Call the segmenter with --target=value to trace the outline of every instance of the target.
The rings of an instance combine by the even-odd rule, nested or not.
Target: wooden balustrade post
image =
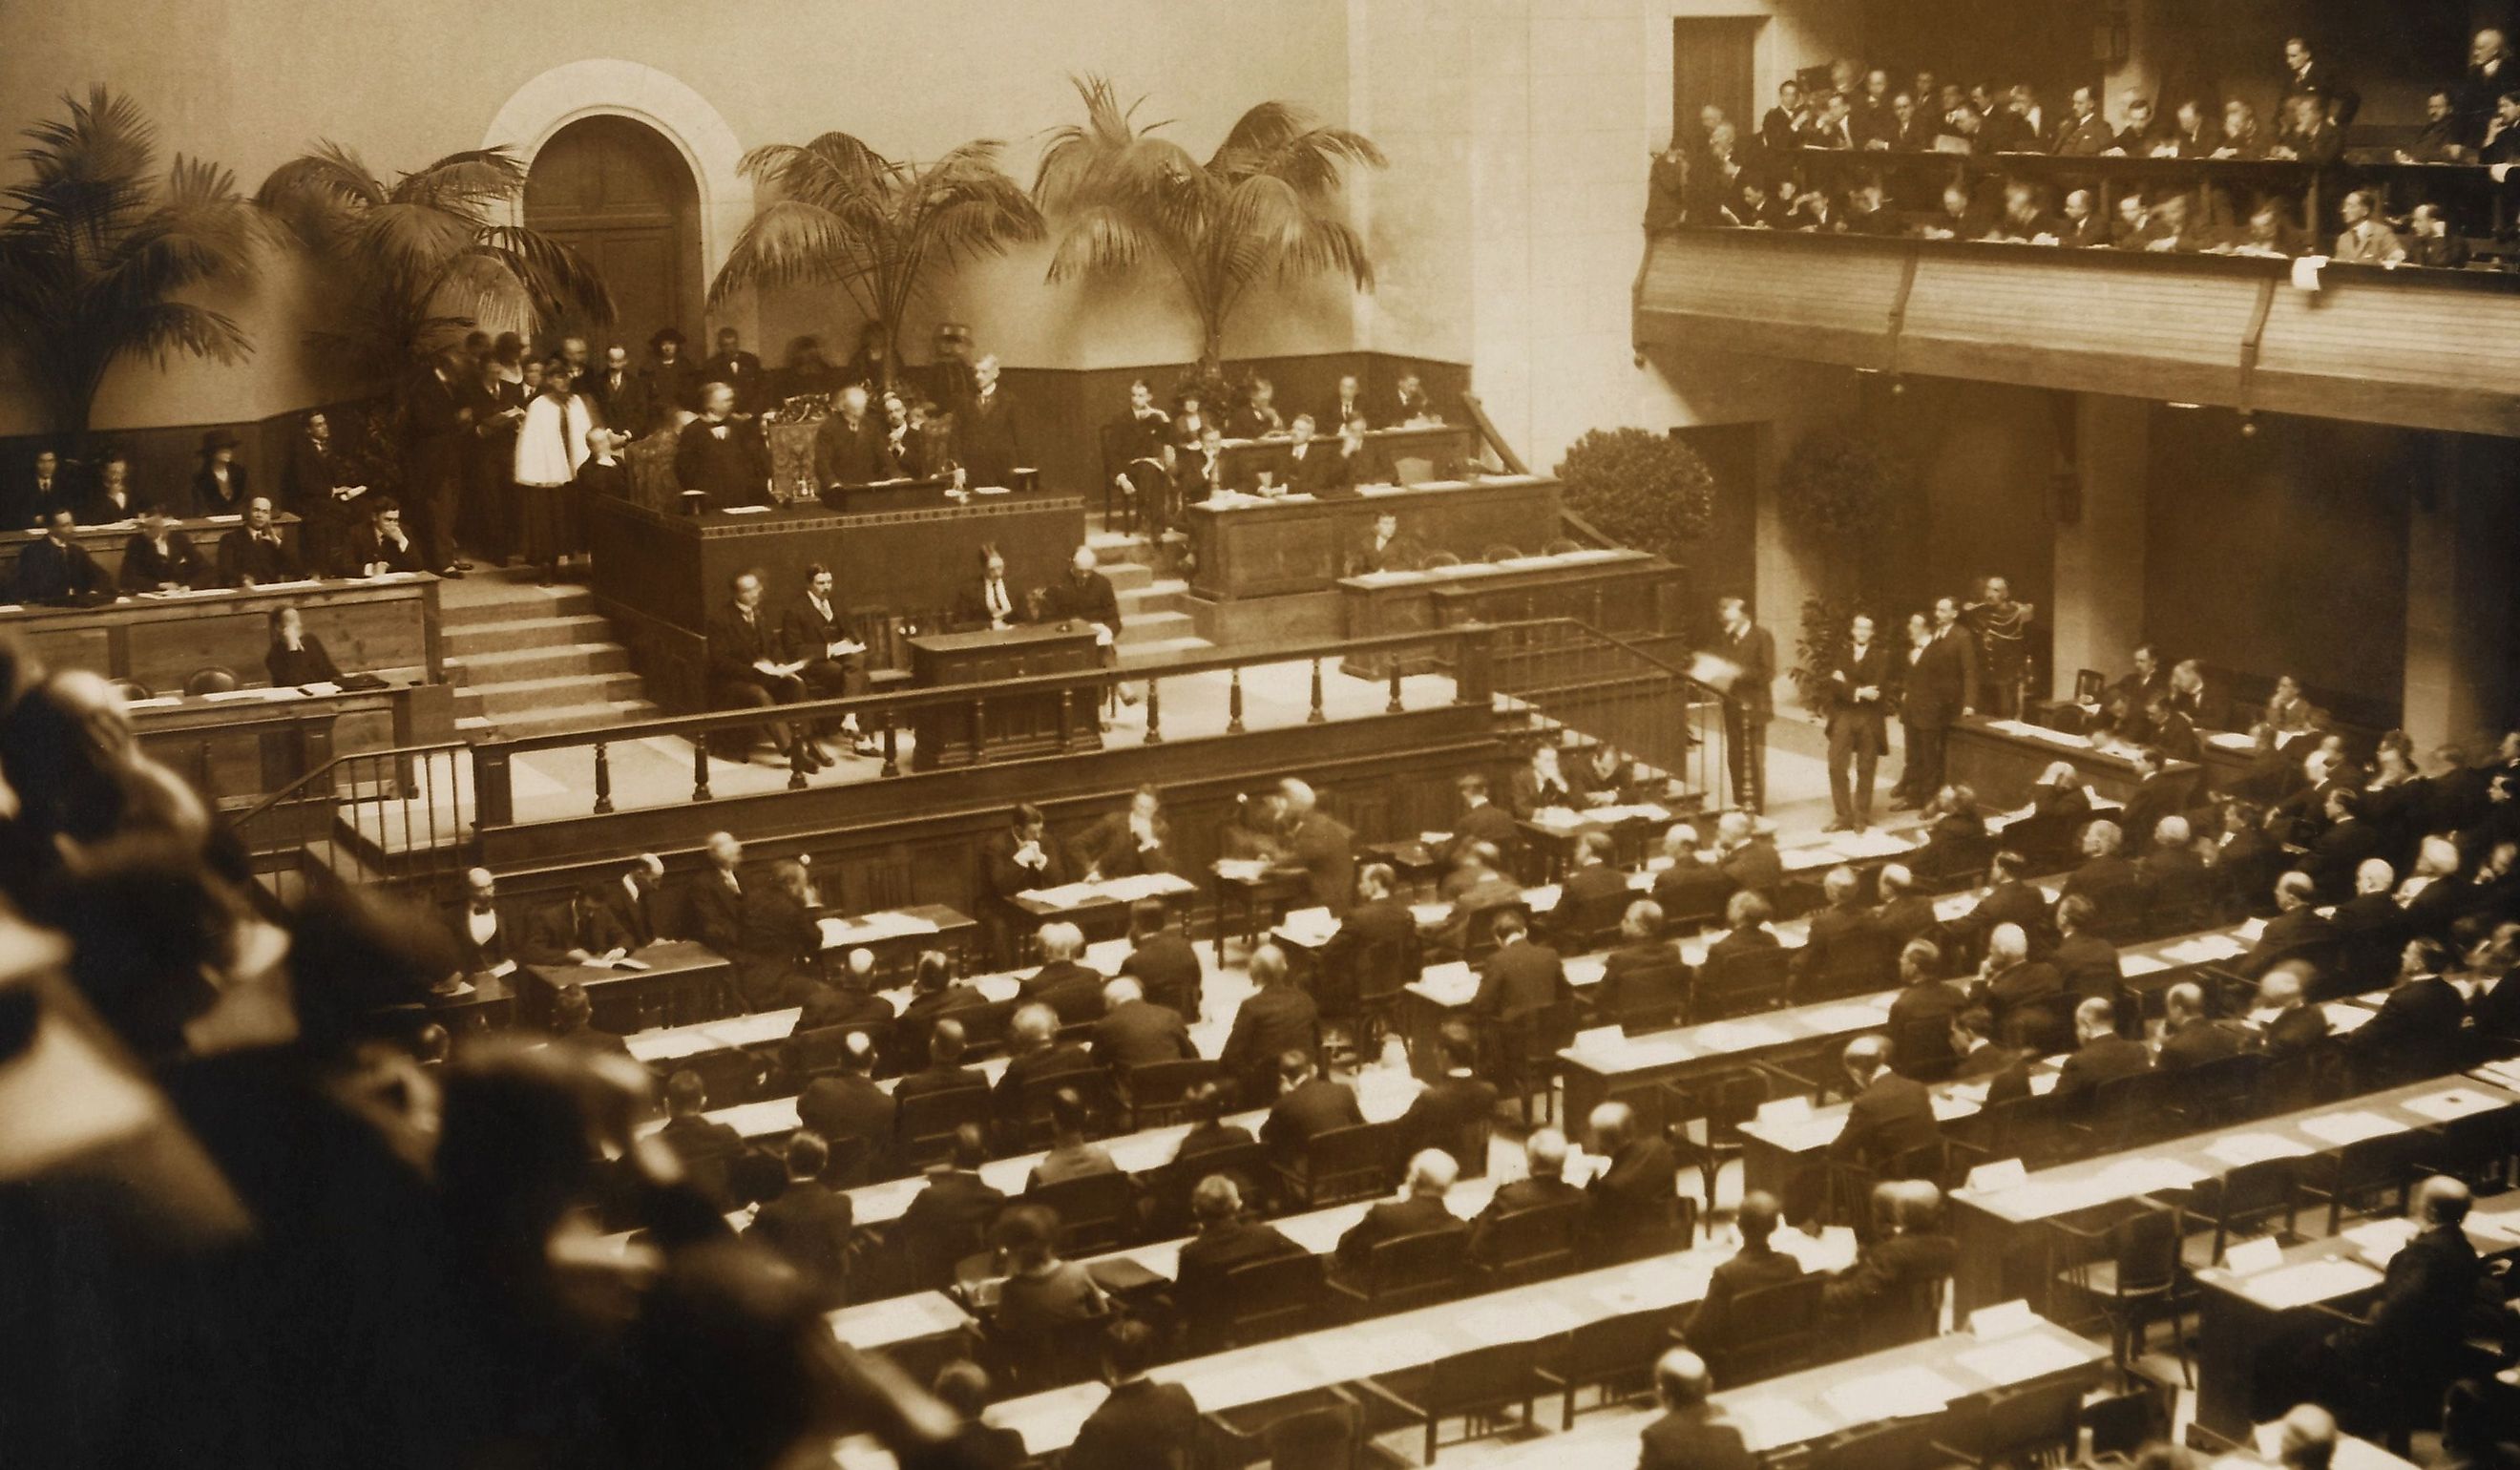
[[[971,705],[971,760],[974,765],[986,762],[988,758],[987,749],[988,745],[985,721],[987,700],[984,696],[973,697]]]
[[[510,761],[505,749],[494,746],[474,746],[471,752],[476,825],[485,827],[510,825],[514,820]]]
[[[897,777],[900,773],[898,761],[898,735],[895,714],[892,709],[886,708],[883,714],[882,745],[883,759],[880,775],[886,778]]]
[[[787,786],[788,790],[808,789],[810,736],[803,728],[792,731],[788,754],[790,774]]]
[[[1388,681],[1388,699],[1385,712],[1389,714],[1403,713],[1405,709],[1402,695],[1403,662],[1396,655],[1389,664]]]
[[[1310,702],[1307,718],[1307,724],[1318,724],[1326,722],[1323,659],[1317,655],[1311,660],[1310,675]]]
[[[1493,687],[1493,646],[1495,632],[1491,629],[1465,630],[1460,645],[1456,668],[1456,704],[1485,704],[1491,701]]]
[[[692,800],[696,802],[706,802],[714,799],[709,782],[709,757],[706,735],[702,733],[694,737],[694,790]]]
[[[611,814],[615,809],[611,793],[612,780],[608,753],[608,742],[598,741],[594,748],[595,814]]]
[[[1161,743],[1163,739],[1160,728],[1160,706],[1159,682],[1149,675],[1147,688],[1147,729],[1143,743],[1149,744]]]
[[[1240,734],[1245,732],[1243,713],[1244,700],[1240,666],[1237,665],[1230,672],[1229,708],[1228,734]]]

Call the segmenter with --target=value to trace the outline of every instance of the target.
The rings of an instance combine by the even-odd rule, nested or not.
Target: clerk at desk
[[[27,545],[21,553],[16,563],[13,595],[18,601],[32,604],[65,604],[110,600],[112,595],[111,580],[89,553],[74,539],[75,517],[70,510],[64,506],[51,511],[44,537]]]
[[[1005,557],[993,544],[980,548],[980,575],[961,590],[956,601],[955,626],[959,631],[1003,630],[1028,620],[1023,597],[1009,580]]]
[[[188,535],[171,527],[163,509],[146,504],[139,510],[139,529],[126,541],[118,582],[124,592],[165,592],[191,590],[206,581],[208,568]]]

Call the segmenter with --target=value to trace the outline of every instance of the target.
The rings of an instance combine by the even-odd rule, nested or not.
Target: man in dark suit
[[[2180,1071],[2225,1059],[2244,1049],[2239,1033],[2205,1016],[2205,996],[2200,986],[2186,981],[2169,987],[2163,998],[2164,1022],[2154,1068],[2161,1071]]]
[[[687,1069],[672,1073],[663,1091],[666,1121],[656,1136],[681,1162],[692,1185],[720,1213],[735,1208],[739,1202],[730,1179],[733,1164],[745,1150],[744,1138],[731,1126],[705,1117],[707,1102],[704,1083],[698,1074]]]
[[[1595,1136],[1595,1151],[1608,1161],[1586,1188],[1593,1206],[1586,1229],[1591,1257],[1605,1264],[1635,1259],[1671,1246],[1668,1236],[1676,1197],[1678,1166],[1667,1140],[1642,1126],[1629,1104],[1608,1101],[1596,1107],[1588,1120]]]
[[[1726,902],[1732,889],[1732,880],[1700,852],[1700,835],[1693,825],[1681,822],[1667,831],[1663,848],[1670,865],[1655,875],[1651,893],[1669,922],[1693,928],[1700,923],[1721,918]]]
[[[677,482],[685,494],[698,493],[704,510],[723,511],[767,505],[770,468],[757,423],[734,417],[735,389],[723,383],[711,383],[701,391],[701,415],[680,430],[674,464]]]
[[[270,499],[256,495],[246,504],[243,524],[220,538],[217,555],[218,583],[230,587],[249,587],[292,580],[302,575],[296,557],[289,551],[273,521],[273,508]]]
[[[2140,877],[2132,864],[2120,854],[2126,836],[2116,823],[2096,819],[2085,827],[2082,844],[2085,861],[2067,878],[2062,887],[2062,896],[2082,896],[2093,903],[2097,922],[2104,924],[2139,917],[2142,892]]]
[[[1886,743],[1885,699],[1890,665],[1886,648],[1875,639],[1873,618],[1860,613],[1852,619],[1847,645],[1830,660],[1826,675],[1829,785],[1835,817],[1827,829],[1864,831],[1869,828],[1876,769]]]
[[[763,366],[756,355],[741,349],[740,334],[734,328],[721,328],[715,335],[716,353],[698,365],[698,379],[700,383],[723,383],[734,391],[734,412],[745,419],[752,418],[764,405],[766,383]]]
[[[2138,861],[2137,868],[2151,914],[2177,917],[2182,927],[2194,927],[2213,918],[2216,897],[2213,876],[2195,849],[2192,828],[2185,817],[2174,814],[2160,818],[2149,834],[2152,849]]]
[[[1017,468],[1025,468],[1016,419],[999,386],[1000,365],[995,355],[986,355],[972,365],[977,388],[971,401],[953,410],[953,453],[968,487],[1012,487]]]
[[[1189,1391],[1178,1383],[1153,1381],[1146,1374],[1163,1356],[1155,1330],[1142,1321],[1123,1318],[1106,1333],[1104,1352],[1110,1387],[1101,1404],[1085,1419],[1068,1448],[1058,1458],[1063,1470],[1190,1470],[1196,1460],[1201,1415]]]
[[[1174,922],[1171,907],[1159,898],[1146,898],[1132,904],[1130,912],[1131,952],[1121,962],[1118,973],[1136,979],[1148,999],[1188,1018],[1198,1016],[1203,1010],[1204,966],[1196,949]]]
[[[1335,392],[1321,415],[1316,416],[1318,423],[1334,430],[1366,415],[1365,401],[1359,379],[1353,375],[1343,375],[1337,381]]]
[[[883,1166],[895,1134],[897,1099],[871,1079],[877,1050],[865,1032],[853,1032],[843,1036],[835,1071],[807,1083],[796,1103],[800,1125],[836,1148],[848,1140],[860,1140],[862,1162],[856,1178],[887,1178]]]
[[[487,869],[473,868],[465,872],[465,899],[449,925],[459,960],[459,976],[503,975],[512,972],[524,948],[521,944],[513,942],[498,907],[495,877]]]
[[[1773,910],[1766,899],[1756,892],[1742,891],[1733,894],[1727,904],[1725,914],[1727,932],[1707,947],[1700,968],[1701,973],[1748,954],[1777,951],[1782,944],[1769,924]]]
[[[965,1124],[957,1131],[950,1159],[927,1169],[925,1185],[910,1201],[888,1237],[903,1242],[908,1280],[921,1289],[943,1289],[954,1285],[956,1262],[981,1248],[987,1227],[1005,1204],[1006,1194],[986,1182],[978,1171],[990,1158],[985,1135],[976,1124]]]
[[[849,1196],[829,1186],[821,1179],[829,1163],[829,1147],[821,1136],[802,1129],[789,1136],[785,1153],[787,1183],[780,1195],[761,1206],[744,1232],[744,1239],[758,1241],[791,1266],[813,1290],[819,1307],[828,1311],[847,1304],[847,1252],[853,1225],[853,1207]]]
[[[1934,1322],[1913,1313],[1929,1287],[1950,1275],[1956,1255],[1954,1239],[1940,1231],[1941,1194],[1937,1186],[1925,1180],[1897,1180],[1876,1185],[1873,1197],[1874,1234],[1851,1268],[1834,1275],[1822,1292],[1823,1320],[1853,1338],[1845,1344],[1854,1351],[1875,1351],[1933,1334]]]
[[[2286,75],[2282,95],[2285,101],[2304,96],[2318,100],[2321,118],[2341,130],[2351,125],[2362,102],[2359,92],[2343,81],[2329,64],[2317,59],[2305,37],[2287,37],[2283,49]]]
[[[800,1035],[836,1027],[865,1026],[894,1021],[895,1014],[891,1001],[876,993],[874,953],[864,948],[851,948],[838,973],[807,985],[791,1035]]]
[[[1834,957],[1856,950],[1880,932],[1871,912],[1861,902],[1861,881],[1853,869],[1842,865],[1826,872],[1822,883],[1826,906],[1809,916],[1806,943],[1793,961],[1796,980],[1807,989],[1828,971]],[[1877,989],[1877,985],[1867,985],[1863,989]]]
[[[1553,921],[1563,933],[1570,924],[1606,923],[1610,915],[1623,914],[1633,898],[1628,873],[1610,865],[1614,847],[1610,834],[1604,831],[1585,831],[1575,841],[1572,866],[1563,878]]]
[[[1346,913],[1320,954],[1320,971],[1333,983],[1360,986],[1368,979],[1363,967],[1375,957],[1391,966],[1392,983],[1405,984],[1416,978],[1421,968],[1420,938],[1412,908],[1395,896],[1396,878],[1390,866],[1370,863],[1358,873],[1359,900]]]
[[[1397,515],[1389,512],[1377,512],[1372,532],[1361,540],[1349,560],[1349,574],[1358,574],[1390,571],[1415,571],[1420,569],[1428,553],[1423,544],[1400,529]]]
[[[1952,1022],[1968,1003],[1962,989],[1942,977],[1941,950],[1930,940],[1915,939],[1904,946],[1899,960],[1901,988],[1890,1003],[1885,1022],[1894,1065],[1901,1075],[1920,1081],[1939,1080],[1954,1059],[1951,1035]]]
[[[1132,1067],[1173,1060],[1194,1059],[1199,1055],[1179,1013],[1147,1001],[1137,980],[1122,977],[1110,980],[1103,988],[1104,1012],[1093,1028],[1092,1054],[1097,1062],[1123,1074]]]
[[[1058,1040],[1058,1024],[1056,1012],[1046,1004],[1031,1002],[1018,1006],[1010,1021],[1008,1046],[1011,1057],[993,1091],[993,1108],[1002,1132],[1011,1137],[1020,1132],[1025,1120],[1025,1095],[1029,1084],[1042,1079],[1094,1069],[1094,1061],[1084,1047]]]
[[[1863,1036],[1849,1043],[1842,1053],[1842,1065],[1851,1084],[1849,1108],[1841,1133],[1828,1146],[1828,1156],[1874,1167],[1890,1164],[1904,1153],[1933,1143],[1941,1135],[1926,1087],[1897,1074],[1887,1066],[1889,1048],[1886,1037]]]
[[[138,530],[126,541],[117,583],[124,593],[182,591],[201,586],[209,580],[209,568],[186,532],[172,528],[164,512],[154,505],[141,508]]]
[[[1711,1374],[1704,1359],[1687,1348],[1672,1348],[1657,1362],[1654,1375],[1657,1401],[1664,1411],[1642,1431],[1639,1470],[1753,1470],[1762,1461],[1746,1448],[1740,1429],[1726,1421],[1723,1410],[1710,1402]]]
[[[1554,948],[1529,940],[1527,922],[1513,910],[1497,913],[1491,924],[1499,946],[1481,967],[1481,979],[1470,1004],[1471,1013],[1482,1021],[1511,1027],[1529,1024],[1536,1018],[1562,1008],[1571,997],[1560,957]]]
[[[1275,944],[1265,943],[1251,954],[1246,965],[1256,989],[1237,1010],[1232,1028],[1219,1058],[1220,1072],[1240,1085],[1240,1100],[1247,1106],[1259,1106],[1275,1096],[1281,1057],[1289,1050],[1312,1056],[1320,1047],[1319,1010],[1312,997],[1288,981],[1284,955]]]
[[[2360,797],[2351,789],[2339,784],[2328,789],[2323,802],[2328,825],[2312,843],[2310,852],[2301,860],[2300,869],[2311,875],[2321,898],[2339,903],[2354,895],[2356,874],[2363,861],[2380,855],[2382,836],[2375,826],[2362,818]]]
[[[367,519],[350,533],[343,567],[344,575],[360,576],[422,571],[424,547],[404,526],[401,506],[390,497],[373,493],[358,502],[367,512]]]
[[[70,510],[63,508],[52,511],[43,537],[27,543],[17,558],[12,596],[21,602],[35,604],[67,604],[109,600],[112,595],[112,581],[83,546],[74,539],[75,517]]]
[[[439,353],[428,372],[416,379],[403,398],[404,494],[411,502],[428,568],[443,572],[456,570],[456,530],[465,490],[467,451],[473,441],[472,413],[455,383],[461,360],[451,351]]]
[[[605,904],[634,952],[654,944],[668,932],[662,884],[663,864],[654,854],[643,853],[630,862],[615,880],[605,885]]]
[[[1090,547],[1080,546],[1073,555],[1066,574],[1047,591],[1048,617],[1074,620],[1096,627],[1107,649],[1115,646],[1123,625],[1114,588],[1107,577],[1097,569],[1097,557]]]
[[[2060,974],[2051,964],[2030,958],[2026,936],[2016,925],[1999,925],[1989,936],[1987,953],[1978,982],[1971,987],[1971,1000],[1988,1006],[1999,1029],[1997,1034],[2011,1045],[2029,1047],[2044,1055],[2064,1048],[2070,1038],[2070,1002]]]
[[[1161,796],[1153,785],[1143,785],[1133,792],[1127,809],[1101,817],[1070,843],[1073,865],[1088,881],[1174,871],[1169,824],[1162,810]]]
[[[605,425],[634,439],[648,433],[652,423],[652,404],[647,396],[645,379],[630,365],[628,349],[618,342],[608,345],[603,366],[587,379],[582,391]]]
[[[2063,1061],[2052,1096],[2061,1099],[2071,1099],[2117,1078],[2147,1070],[2152,1065],[2150,1053],[2141,1042],[2117,1033],[2115,1007],[2105,1000],[2093,998],[2084,1000],[2075,1009],[2076,1048]]]
[[[1990,888],[1966,915],[1954,922],[1953,930],[1982,937],[1999,925],[2010,922],[2032,939],[2033,954],[2051,948],[2054,937],[2048,900],[2043,889],[2028,880],[2029,862],[2021,853],[2006,849],[1998,851],[1990,869]]]
[[[591,1000],[583,984],[572,981],[560,986],[553,992],[549,1024],[552,1045],[574,1047],[590,1053],[613,1055],[624,1060],[633,1060],[625,1040],[619,1035],[595,1026]]]
[[[2332,968],[2339,937],[2330,919],[2317,912],[2318,896],[2315,881],[2306,873],[2295,871],[2283,874],[2275,883],[2276,916],[2267,922],[2251,950],[2233,962],[2234,970],[2244,978],[2258,979],[2279,964],[2310,957],[2320,965]]]
[[[27,472],[22,479],[13,479],[6,508],[7,529],[39,528],[48,524],[55,510],[76,511],[79,497],[57,450],[47,447],[37,448]]]
[[[732,958],[736,988],[747,1005],[755,1012],[802,1005],[811,995],[822,938],[815,913],[816,900],[801,865],[783,859],[773,864],[768,879],[754,883],[743,896]]]
[[[2164,755],[2156,745],[2148,744],[2138,747],[2132,756],[2138,781],[2118,819],[2122,833],[2139,855],[2149,847],[2161,821],[2183,810],[2187,785],[2185,779],[2166,776]]]
[[[2437,940],[2421,936],[2407,943],[2397,982],[2373,1017],[2345,1039],[2348,1055],[2372,1075],[2409,1081],[2453,1071],[2460,1054],[2466,1001],[2441,971],[2449,957],[2447,947]]]
[[[2061,938],[2047,959],[2057,971],[2068,993],[2082,999],[2099,998],[2115,1004],[2123,984],[2122,960],[2115,944],[2089,930],[2095,915],[2093,907],[2087,897],[2076,895],[2059,901],[2056,913]]]
[[[1736,807],[1754,813],[1764,811],[1767,728],[1774,715],[1773,683],[1777,670],[1774,635],[1753,621],[1744,599],[1731,596],[1718,601],[1721,629],[1713,652],[1732,667],[1723,705],[1732,799]]]
[[[1782,862],[1772,837],[1758,830],[1751,815],[1740,811],[1726,812],[1718,819],[1716,835],[1717,867],[1737,890],[1759,894],[1773,901],[1783,880]]]
[[[982,865],[988,898],[993,901],[994,915],[1002,924],[1009,921],[1008,904],[1019,894],[1030,890],[1059,887],[1073,878],[1063,846],[1049,838],[1046,814],[1027,801],[1013,807],[1009,827],[991,835],[982,846]],[[1011,953],[1011,945],[1001,947]]]
[[[965,585],[957,595],[954,619],[956,630],[1005,629],[1027,621],[1025,594],[1009,579],[1006,560],[995,545],[984,545],[980,550],[980,574],[975,580]]]
[[[1335,1261],[1342,1275],[1357,1272],[1365,1267],[1374,1246],[1392,1239],[1439,1230],[1465,1230],[1469,1227],[1446,1207],[1445,1198],[1460,1174],[1451,1153],[1428,1147],[1411,1158],[1399,1199],[1375,1202],[1356,1225],[1341,1235],[1335,1249]]]
[[[631,944],[607,907],[605,886],[594,882],[580,885],[566,900],[541,910],[527,924],[522,948],[525,958],[532,963],[550,965],[587,964],[618,958],[627,954]]]
[[[1051,1006],[1063,1026],[1097,1021],[1104,1014],[1103,989],[1107,977],[1081,960],[1086,946],[1082,932],[1074,923],[1056,921],[1041,926],[1036,942],[1045,962],[1019,984],[1018,999]]]
[[[694,940],[719,955],[730,958],[736,954],[742,937],[744,886],[740,870],[742,847],[728,831],[711,832],[703,841],[705,868],[685,884],[676,935]]]
[[[759,575],[748,571],[734,578],[732,601],[709,619],[707,649],[709,694],[713,707],[725,709],[768,709],[804,698],[805,690],[795,661],[784,661],[762,606],[763,586]],[[796,757],[808,772],[832,764],[807,740],[799,751],[789,722],[774,720],[746,731],[737,759],[745,759],[764,736],[776,747],[782,765]]]
[[[2418,1229],[2390,1259],[2377,1296],[2363,1324],[2340,1326],[2327,1344],[2356,1378],[2391,1385],[2409,1397],[2439,1393],[2456,1363],[2469,1318],[2476,1311],[2484,1268],[2463,1226],[2472,1202],[2468,1186],[2452,1177],[2433,1176],[2416,1184],[2409,1212]]]
[[[1443,1072],[1417,1096],[1400,1122],[1400,1136],[1408,1149],[1432,1148],[1451,1153],[1464,1172],[1484,1176],[1487,1163],[1484,1150],[1499,1092],[1495,1084],[1480,1079],[1475,1073],[1476,1043],[1468,1029],[1455,1022],[1443,1026],[1438,1045]]]
[[[702,379],[694,361],[684,354],[685,339],[677,328],[665,327],[652,335],[649,343],[651,358],[641,369],[641,395],[649,409],[648,423],[634,426],[634,432],[642,432],[671,423],[676,412],[698,409]],[[728,407],[733,408],[731,389]]]
[[[1462,815],[1456,819],[1453,835],[1442,856],[1448,865],[1459,864],[1476,844],[1484,842],[1501,855],[1509,855],[1518,848],[1520,831],[1510,813],[1491,803],[1487,777],[1474,773],[1460,777],[1455,783],[1462,802]]]
[[[1230,1176],[1214,1175],[1201,1180],[1192,1192],[1191,1209],[1198,1233],[1180,1247],[1172,1296],[1190,1355],[1211,1354],[1232,1346],[1227,1315],[1233,1306],[1227,1298],[1228,1275],[1238,1267],[1301,1254],[1304,1248],[1268,1225],[1245,1219],[1239,1189]]]
[[[1568,1153],[1568,1139],[1554,1128],[1535,1129],[1524,1141],[1526,1177],[1501,1183],[1491,1195],[1488,1205],[1472,1222],[1468,1252],[1472,1259],[1493,1265],[1490,1249],[1496,1227],[1501,1220],[1524,1211],[1553,1206],[1580,1205],[1586,1200],[1586,1192],[1564,1181],[1563,1175]]]
[[[1316,794],[1306,782],[1290,779],[1280,782],[1279,794],[1286,823],[1282,837],[1292,863],[1306,870],[1312,904],[1328,909],[1334,916],[1345,914],[1355,891],[1354,832],[1319,809]]]
[[[1973,713],[1977,704],[1978,659],[1975,642],[1960,625],[1958,601],[1946,597],[1936,601],[1930,624],[1920,627],[1912,619],[1912,643],[1901,715],[1912,747],[1901,777],[1909,805],[1921,806],[1946,783],[1945,744],[1949,728],[1960,716]]]
[[[1734,1222],[1742,1243],[1734,1256],[1713,1268],[1703,1299],[1688,1318],[1682,1336],[1690,1347],[1720,1360],[1728,1348],[1732,1331],[1746,1324],[1734,1321],[1735,1301],[1741,1294],[1799,1278],[1804,1273],[1800,1261],[1789,1253],[1774,1249],[1771,1242],[1780,1217],[1780,1205],[1775,1196],[1755,1189],[1743,1195]]]
[[[940,1014],[928,1025],[925,1040],[926,1064],[922,1069],[902,1075],[894,1084],[893,1094],[897,1104],[906,1104],[915,1098],[946,1091],[988,1087],[985,1072],[962,1064],[968,1042],[963,1023],[950,1014]],[[978,992],[960,986],[952,988],[977,996]]]
[[[1969,1005],[1953,1018],[1951,1044],[1958,1058],[1951,1075],[1955,1081],[1984,1082],[1989,1090],[1984,1101],[1991,1106],[2031,1096],[2026,1055],[2019,1049],[1997,1042],[1993,1013],[1981,1005]]]
[[[817,429],[813,447],[814,473],[817,489],[839,485],[859,485],[890,477],[894,471],[884,451],[886,433],[870,417],[866,388],[853,384],[841,390],[838,404]]]
[[[1260,1138],[1281,1160],[1297,1158],[1315,1136],[1333,1130],[1366,1123],[1352,1087],[1319,1076],[1310,1052],[1290,1049],[1277,1059],[1281,1091],[1260,1131]]]
[[[2305,1001],[2310,972],[2308,966],[2296,960],[2277,965],[2259,983],[2256,1007],[2247,1019],[2259,1032],[2261,1047],[2270,1058],[2295,1058],[2327,1040],[2331,1027],[2323,1009]]]
[[[787,610],[779,634],[784,662],[798,664],[797,676],[811,697],[821,699],[851,697],[866,692],[865,646],[854,638],[835,600],[835,578],[829,568],[817,562],[806,566],[806,587]],[[859,744],[857,720],[853,713],[843,717],[835,733],[826,724],[823,734],[839,735],[854,745]]]

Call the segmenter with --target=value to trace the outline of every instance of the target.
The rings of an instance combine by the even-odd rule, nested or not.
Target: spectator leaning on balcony
[[[2337,263],[2394,265],[2406,260],[2407,252],[2396,232],[2376,215],[2376,197],[2367,190],[2356,190],[2346,196],[2340,206],[2346,227],[2338,237],[2332,254]]]
[[[2051,152],[2059,156],[2097,156],[2116,147],[2116,138],[2099,112],[2095,89],[2088,86],[2076,88],[2071,95],[2069,115],[2058,127]]]
[[[2410,223],[2410,238],[2407,245],[2409,263],[2427,267],[2456,269],[2468,265],[2471,251],[2464,238],[2451,232],[2441,206],[2431,203],[2416,205]]]
[[[2344,145],[2344,128],[2333,120],[2328,108],[2318,96],[2303,94],[2286,99],[2284,123],[2267,157],[2301,161],[2319,168],[2332,164],[2341,156]]]
[[[2138,157],[2152,156],[2159,148],[2174,141],[2159,124],[2153,102],[2147,98],[2131,93],[2124,98],[2123,109],[2127,123],[2115,135],[2115,150],[2120,155]]]
[[[2219,159],[2256,159],[2264,156],[2268,145],[2253,106],[2243,99],[2234,98],[2226,101],[2221,141],[2210,155]]]
[[[2520,161],[2520,90],[2504,91],[2497,100],[2494,114],[2481,135],[2477,151],[2477,160],[2488,165]]]

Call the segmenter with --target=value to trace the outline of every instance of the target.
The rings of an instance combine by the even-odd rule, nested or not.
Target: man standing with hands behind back
[[[1829,782],[1835,817],[1827,830],[1868,830],[1878,760],[1886,740],[1883,695],[1888,667],[1887,652],[1877,641],[1872,617],[1859,613],[1851,620],[1849,642],[1832,662],[1826,679],[1830,699],[1825,723],[1829,740]],[[1850,789],[1849,765],[1855,778]]]
[[[1945,784],[1947,731],[1957,717],[1974,713],[1977,694],[1977,662],[1975,642],[1958,624],[1959,608],[1955,599],[1938,599],[1924,642],[1912,654],[1903,715],[1912,746],[1908,765],[1915,770],[1915,780],[1901,805],[1921,805]]]
[[[1732,666],[1732,681],[1723,705],[1733,804],[1754,814],[1764,810],[1766,733],[1774,712],[1772,687],[1777,667],[1774,635],[1754,622],[1742,597],[1726,597],[1717,605],[1723,623],[1715,653]]]

